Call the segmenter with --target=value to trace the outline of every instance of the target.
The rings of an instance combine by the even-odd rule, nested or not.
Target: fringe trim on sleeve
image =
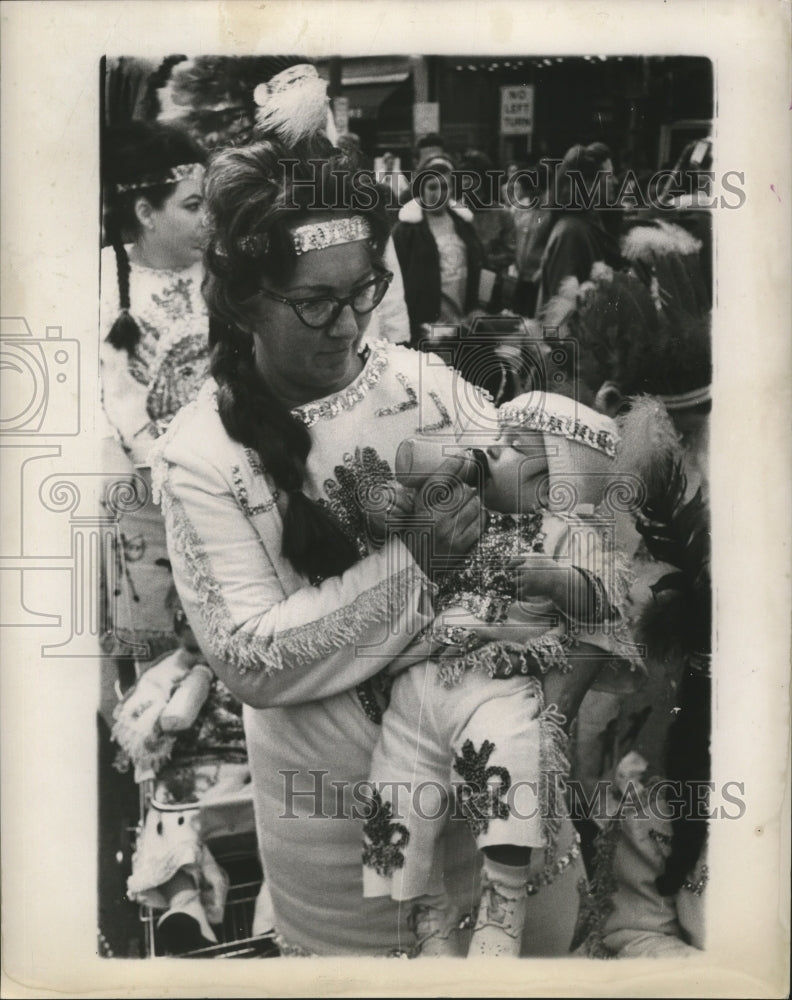
[[[424,585],[426,579],[417,565],[413,563],[397,574],[382,581],[357,597],[353,604],[339,609],[308,625],[282,631],[275,637],[262,637],[247,632],[234,621],[202,544],[180,501],[169,488],[168,476],[160,476],[161,496],[171,542],[184,559],[192,586],[197,596],[209,646],[218,658],[235,666],[242,673],[252,670],[268,673],[316,661],[361,638],[371,623],[384,621],[405,609],[411,596]]]
[[[539,762],[540,768],[539,803],[545,847],[545,867],[552,866],[555,860],[555,851],[562,818],[566,816],[565,795],[570,769],[568,755],[568,737],[563,727],[567,720],[554,703],[542,710],[538,718],[540,734],[539,745],[540,749]]]

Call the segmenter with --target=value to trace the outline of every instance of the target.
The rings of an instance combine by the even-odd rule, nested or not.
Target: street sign
[[[501,108],[500,131],[502,136],[529,135],[533,132],[534,104],[534,86],[501,86]]]

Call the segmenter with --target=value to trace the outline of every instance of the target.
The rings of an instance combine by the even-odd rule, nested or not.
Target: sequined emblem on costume
[[[516,598],[514,574],[504,569],[512,558],[525,556],[529,552],[536,551],[536,543],[543,521],[542,513],[519,515],[490,513],[488,526],[463,566],[442,574],[436,581],[439,587],[436,608],[465,607],[484,623],[503,622],[509,606]]]
[[[496,745],[487,739],[482,744],[480,750],[476,750],[472,741],[467,738],[462,747],[462,753],[455,756],[454,769],[463,779],[463,784],[458,786],[457,793],[462,811],[474,836],[487,832],[491,820],[509,818],[509,808],[504,798],[511,786],[511,775],[504,766],[487,766]]]
[[[705,888],[709,878],[709,870],[707,865],[702,865],[700,871],[700,877],[695,881],[688,879],[683,882],[682,888],[693,893],[697,896],[701,896]]]
[[[394,478],[389,464],[378,456],[376,449],[366,446],[344,455],[344,464],[334,467],[334,479],[328,478],[324,484],[326,500],[320,501],[326,504],[339,521],[343,530],[357,546],[362,557],[370,552],[370,541],[364,507],[376,510],[381,500],[384,504],[388,498],[384,485]]]
[[[292,414],[309,428],[313,426],[321,419],[331,419],[346,411],[350,410],[365,398],[371,389],[379,383],[382,373],[388,364],[388,358],[383,348],[374,349],[361,376],[346,389],[329,398],[317,403],[307,404],[292,410]]]
[[[379,674],[356,686],[355,692],[366,716],[376,725],[381,725],[384,711],[388,706],[390,698],[390,690],[393,679],[383,674]]]
[[[557,859],[550,865],[546,865],[541,872],[526,881],[526,892],[528,896],[536,895],[542,887],[551,885],[557,877],[563,873],[580,855],[580,838],[576,835],[575,842],[564,855]]]
[[[235,495],[239,504],[246,516],[251,517],[268,512],[274,508],[280,493],[276,490],[273,494],[270,500],[259,504],[251,504],[249,498],[248,490],[243,480],[240,467],[236,465],[232,467],[232,481]]]
[[[440,414],[440,420],[434,423],[424,425],[418,428],[418,432],[421,433],[436,431],[450,426],[452,422],[447,409],[437,393],[430,390],[429,395],[435,404]]]
[[[376,410],[376,417],[382,417],[395,415],[418,406],[418,400],[416,390],[409,383],[406,376],[402,373],[398,371],[396,378],[405,390],[406,399],[390,407],[386,407]]]
[[[390,802],[384,802],[376,789],[372,791],[371,799],[374,811],[363,827],[364,837],[363,863],[385,877],[390,876],[395,870],[403,867],[405,862],[403,850],[409,843],[410,835],[408,829],[402,824],[392,820],[392,806]]]

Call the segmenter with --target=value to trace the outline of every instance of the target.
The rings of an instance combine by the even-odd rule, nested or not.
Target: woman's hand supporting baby
[[[384,538],[387,533],[396,534],[407,547],[424,572],[429,575],[447,567],[450,558],[466,554],[479,539],[483,529],[483,514],[479,492],[465,481],[469,470],[469,460],[462,456],[452,455],[443,460],[435,472],[427,476],[417,488],[407,487],[395,481],[382,488],[390,498],[386,508],[380,495],[375,502],[363,503],[369,529],[374,538]]]

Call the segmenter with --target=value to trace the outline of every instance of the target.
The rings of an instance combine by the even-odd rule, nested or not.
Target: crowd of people
[[[396,176],[387,155],[377,197],[361,200],[353,180],[368,164],[359,144],[335,133],[323,82],[310,65],[286,69],[256,91],[258,118],[244,141],[208,153],[172,124],[139,121],[106,134],[103,156],[105,202],[101,281],[101,379],[108,476],[129,478],[142,500],[121,514],[114,572],[106,571],[108,666],[133,647],[141,680],[127,683],[112,735],[141,776],[167,761],[175,736],[233,702],[246,762],[224,760],[211,782],[250,788],[264,879],[260,907],[283,955],[623,956],[695,953],[702,948],[707,829],[696,786],[709,780],[710,617],[707,443],[710,373],[710,301],[697,240],[670,220],[625,225],[623,211],[580,200],[577,176],[593,191],[613,184],[613,158],[603,144],[575,145],[552,174],[516,163],[502,173],[478,150],[456,159],[438,134],[422,138],[411,178]],[[174,929],[172,951],[213,941],[227,884],[196,829],[165,832],[153,823],[142,832],[128,894],[158,909],[160,927]],[[683,792],[658,804],[654,791],[661,776]]]

